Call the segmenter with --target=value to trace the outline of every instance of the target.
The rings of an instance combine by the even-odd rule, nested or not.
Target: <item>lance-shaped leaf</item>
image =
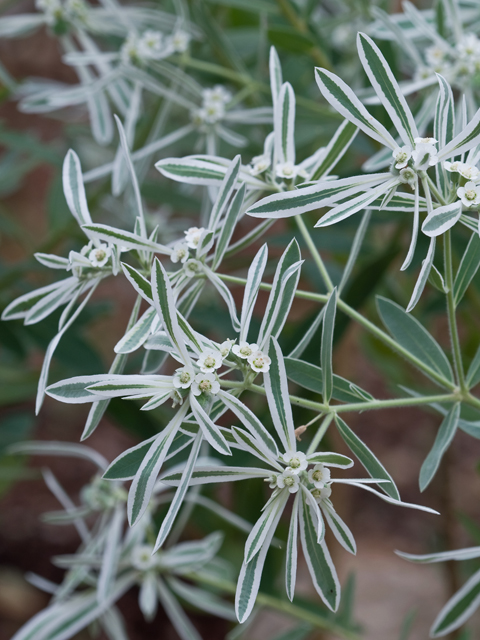
[[[337,610],[340,600],[340,586],[334,565],[325,542],[317,543],[317,532],[313,515],[303,492],[299,505],[299,516],[301,540],[305,558],[312,580],[314,587],[327,607],[333,611]]]
[[[325,500],[321,504],[321,509],[330,528],[338,541],[346,550],[354,555],[356,554],[356,542],[349,528],[336,512],[331,504],[328,504]]]
[[[227,408],[233,412],[246,428],[254,437],[262,442],[266,449],[277,459],[279,453],[275,441],[252,411],[237,398],[230,393],[221,390],[218,395]]]
[[[65,288],[67,281],[72,284],[78,279],[71,277],[34,290],[17,298],[5,308],[1,316],[2,320],[8,320],[24,318],[29,311],[42,299],[56,290]]]
[[[261,348],[263,348],[271,335],[277,336],[284,324],[291,305],[298,280],[301,263],[300,259],[301,257],[299,247],[295,237],[289,244],[283,253],[276,268],[274,279],[265,311],[263,317],[258,336],[258,342]],[[290,277],[294,279],[289,283]]]
[[[165,246],[142,237],[134,233],[115,228],[108,225],[100,224],[88,224],[81,227],[92,236],[100,240],[117,245],[122,248],[137,250],[148,250],[152,252],[159,253],[166,255],[170,255],[173,251]]]
[[[378,312],[383,322],[398,344],[418,359],[424,366],[420,368],[428,375],[428,369],[443,377],[446,381],[453,382],[453,373],[449,362],[445,354],[437,342],[431,335],[415,318],[408,314],[397,304],[385,298],[378,296],[377,301]]]
[[[371,477],[375,479],[386,480],[389,482],[383,482],[378,486],[396,501],[400,500],[400,495],[392,477],[378,459],[373,453],[348,426],[338,415],[335,415],[335,422],[339,432],[345,442],[349,448],[355,455]]]
[[[384,183],[389,174],[381,173],[341,179],[333,181],[329,180],[299,189],[271,195],[264,198],[247,209],[246,213],[252,217],[277,219],[297,215],[326,206],[330,206],[339,200],[367,190],[380,183]]]
[[[333,370],[332,361],[333,335],[335,323],[337,292],[335,287],[329,297],[326,307],[323,319],[321,343],[321,356],[320,356],[322,372],[322,390],[323,402],[328,404],[332,396],[333,388]]]
[[[227,286],[212,270],[205,266],[204,270],[205,274],[210,282],[212,283],[227,305],[232,323],[233,329],[238,332],[240,331],[240,323],[237,316],[235,302],[231,293]]]
[[[460,404],[456,403],[450,410],[442,422],[439,429],[433,446],[422,465],[420,472],[419,482],[420,490],[424,491],[434,477],[443,456],[445,452],[448,448],[455,435],[458,426],[458,422],[460,415]]]
[[[144,513],[148,505],[159,472],[180,425],[188,410],[189,406],[189,402],[184,402],[184,404],[161,433],[153,441],[134,478],[129,491],[127,505],[127,509],[130,526],[134,525]]]
[[[118,354],[127,354],[135,351],[143,345],[151,335],[152,327],[156,317],[156,312],[154,308],[150,307],[139,319],[125,334],[114,347],[114,351]]]
[[[8,448],[8,452],[12,454],[18,453],[29,455],[38,455],[59,456],[61,457],[70,456],[93,462],[102,472],[108,464],[106,459],[98,452],[87,446],[75,443],[58,441],[32,441],[18,442]]]
[[[69,268],[70,264],[69,259],[53,254],[40,253],[38,252],[34,254],[35,259],[43,265],[53,269],[62,269],[64,270]]]
[[[331,171],[343,156],[355,138],[358,132],[358,128],[353,124],[346,119],[339,127],[330,141],[312,170],[310,180],[318,180],[330,173]]]
[[[295,164],[295,142],[294,137],[295,115],[295,95],[292,86],[287,82],[282,85],[278,99],[276,103],[274,112],[275,152],[276,161],[282,163],[290,163]]]
[[[354,463],[352,459],[344,455],[332,452],[325,452],[316,452],[308,455],[307,459],[310,464],[320,463],[325,464],[328,466],[345,469],[352,467]]]
[[[440,74],[436,74],[439,87],[439,92],[436,105],[434,124],[434,136],[438,141],[439,149],[443,149],[454,137],[455,123],[455,118],[453,92],[448,82]],[[449,189],[450,187],[445,168],[443,162],[438,162],[435,167],[437,181],[444,196],[448,196]]]
[[[125,162],[129,173],[134,195],[136,209],[135,216],[140,222],[140,234],[145,239],[147,235],[144,214],[139,185],[132,159],[130,153],[127,137],[121,121],[117,115],[114,115],[115,120],[119,133],[121,148],[123,152]],[[136,83],[132,100],[132,107],[135,112],[135,104],[137,109],[140,107],[140,85]]]
[[[121,263],[124,273],[127,279],[132,285],[139,295],[144,299],[150,304],[153,305],[153,296],[151,284],[145,277],[134,268],[129,265],[125,263]]]
[[[168,578],[168,586],[182,599],[197,609],[201,610],[224,619],[232,621],[236,621],[236,616],[233,606],[212,593],[203,589],[191,586],[174,578]]]
[[[272,337],[270,341],[270,345],[268,354],[271,359],[271,364],[268,372],[264,373],[264,380],[267,399],[274,426],[281,441],[286,451],[296,451],[296,444],[292,412],[289,396],[287,379],[283,357],[280,347],[276,339]]]
[[[46,391],[48,395],[62,402],[75,404],[80,403],[85,403],[94,401],[99,399],[93,393],[88,390],[88,387],[98,382],[110,381],[115,380],[116,375],[108,373],[106,374],[99,374],[91,376],[78,376],[60,381],[49,386]]]
[[[459,303],[463,297],[470,283],[477,272],[480,265],[480,238],[478,233],[474,232],[471,237],[461,261],[458,271],[455,278],[454,287],[454,292],[455,306]]]
[[[323,389],[323,374],[321,368],[313,364],[297,359],[288,357],[284,359],[287,375],[290,380],[304,388],[322,395]],[[332,397],[341,402],[351,403],[372,400],[374,397],[347,380],[333,373],[333,384]]]
[[[318,545],[324,540],[325,534],[325,526],[321,511],[319,505],[317,501],[310,491],[305,486],[301,484],[300,487],[304,497],[311,511],[317,534],[317,538],[316,539]]]
[[[286,570],[285,574],[286,582],[286,590],[289,600],[292,601],[294,596],[297,568],[298,544],[298,527],[299,501],[301,498],[301,492],[298,492],[295,498],[290,519],[289,531],[287,544],[286,557]]]
[[[267,505],[262,514],[253,527],[247,539],[245,546],[245,553],[244,562],[249,563],[260,550],[265,543],[267,537],[270,531],[271,526],[282,514],[289,497],[289,492],[284,490],[279,492]]]
[[[226,213],[216,245],[212,267],[214,272],[221,262],[223,258],[232,236],[242,207],[246,189],[246,185],[242,184],[232,201]]]
[[[218,426],[211,420],[202,407],[195,396],[191,392],[190,399],[191,407],[196,420],[205,438],[212,447],[224,455],[231,455],[231,451],[229,446]]]
[[[423,233],[430,237],[435,237],[442,234],[453,226],[459,219],[462,213],[462,204],[461,200],[453,203],[434,209],[426,218],[422,226]]]
[[[240,467],[218,467],[210,466],[208,467],[198,467],[193,473],[191,478],[190,485],[218,483],[228,482],[254,478],[271,478],[272,472],[268,470],[260,468]],[[181,473],[175,472],[171,473],[168,472],[160,478],[163,483],[177,487],[181,480]]]
[[[159,260],[155,259],[152,271],[152,292],[154,305],[164,327],[182,358],[184,365],[192,364],[186,348],[184,337],[179,325],[173,292],[168,276]]]
[[[235,598],[235,608],[237,617],[240,623],[243,623],[249,616],[254,606],[259,587],[266,556],[279,520],[282,512],[280,510],[271,524],[264,541],[262,548],[248,564],[244,562],[241,569],[237,584],[237,588]]]
[[[106,480],[123,480],[132,479],[136,474],[142,462],[149,450],[152,443],[157,437],[156,435],[128,449],[115,458],[108,467],[103,476]]]
[[[442,161],[455,156],[462,154],[476,146],[480,143],[480,108],[475,114],[471,121],[465,126],[461,132],[442,149],[441,148],[438,154],[438,160]]]
[[[414,187],[415,191],[414,198],[413,225],[411,239],[407,255],[403,263],[400,268],[401,271],[406,270],[409,266],[413,258],[417,243],[420,217],[419,194],[419,183],[417,175],[415,178]]]
[[[80,161],[76,153],[70,149],[67,153],[63,165],[62,177],[64,194],[67,202],[68,207],[80,226],[91,224],[92,220],[89,211],[83,182],[82,171]]]
[[[280,61],[276,50],[273,46],[270,48],[269,59],[270,85],[271,87],[272,101],[274,108],[278,99],[283,82],[282,75],[282,71]]]
[[[255,256],[249,268],[247,276],[247,281],[245,286],[240,323],[241,327],[239,341],[247,341],[251,318],[267,261],[268,255],[268,248],[266,243],[259,250]]]
[[[246,451],[250,453],[268,465],[272,466],[280,472],[283,472],[283,468],[272,457],[268,449],[264,446],[262,442],[255,438],[248,432],[236,426],[232,426],[230,430],[236,443],[228,443],[233,447]]]
[[[480,605],[480,570],[475,573],[470,578],[463,586],[447,603],[439,613],[430,630],[431,637],[442,637],[459,628],[467,621]]]
[[[422,265],[409,303],[406,309],[407,313],[413,310],[421,296],[429,276],[433,263],[435,252],[436,238],[432,237],[430,241],[429,247],[426,258],[422,261]]]
[[[367,75],[374,89],[390,117],[404,144],[414,146],[414,138],[418,137],[418,131],[412,114],[393,74],[383,55],[373,41],[363,33],[358,33],[357,38],[357,45],[360,59]]]
[[[183,158],[179,159],[171,158],[161,160],[155,164],[155,168],[168,178],[181,182],[199,185],[210,186],[218,186],[223,180],[227,171],[225,166],[204,160],[200,160],[193,158]]]
[[[422,564],[450,561],[461,561],[479,558],[480,556],[480,546],[472,547],[430,554],[410,554],[396,550],[395,553],[399,556],[411,562]]]
[[[178,487],[174,497],[170,505],[167,513],[162,522],[160,530],[158,534],[154,549],[155,553],[163,544],[171,529],[180,508],[183,502],[190,483],[191,476],[199,455],[201,444],[203,439],[202,432],[199,432],[194,441],[186,464],[182,476],[181,482]]]
[[[123,505],[116,507],[108,528],[108,534],[103,552],[101,567],[98,580],[97,591],[99,602],[106,601],[111,591],[117,574],[118,563],[120,552],[120,545],[124,519],[124,508]]]
[[[392,189],[396,187],[400,182],[398,178],[389,179],[390,174],[386,174],[383,183],[370,189],[366,192],[335,207],[321,218],[315,225],[315,227],[325,227],[336,223],[347,218],[361,210],[367,208],[369,204],[382,194],[386,194]]]
[[[208,229],[215,231],[217,230],[218,224],[235,189],[241,165],[241,156],[237,154],[230,164],[221,183],[217,197],[211,211],[208,225]]]
[[[55,311],[58,307],[74,298],[81,290],[85,291],[88,287],[84,284],[80,284],[77,278],[68,278],[65,280],[61,281],[62,285],[39,299],[30,309],[25,315],[24,324],[29,325],[34,324],[40,321]]]
[[[159,599],[173,626],[182,640],[202,640],[200,635],[169,589],[167,588],[162,579],[157,578],[156,585]]]
[[[381,123],[372,116],[356,96],[352,89],[336,75],[324,69],[315,68],[315,76],[317,84],[324,97],[341,115],[363,131],[372,138],[380,143],[389,147],[393,150],[398,146],[393,138]]]
[[[135,375],[118,375],[88,386],[87,390],[98,395],[111,398],[118,397],[147,397],[168,391],[171,392],[173,388],[171,376],[163,376],[159,375],[150,377],[139,374]]]

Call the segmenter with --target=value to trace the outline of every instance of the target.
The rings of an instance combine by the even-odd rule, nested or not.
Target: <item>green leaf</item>
[[[301,492],[298,492],[295,498],[290,519],[289,531],[287,544],[286,557],[286,589],[287,595],[290,601],[293,601],[296,581],[298,546],[298,523],[299,503]]]
[[[92,220],[89,211],[83,182],[82,171],[80,161],[76,153],[70,149],[67,153],[64,162],[62,175],[64,192],[68,207],[80,226],[91,224]]]
[[[356,554],[356,542],[350,530],[331,505],[324,501],[321,505],[322,511],[329,526],[338,541],[349,553]]]
[[[321,343],[321,356],[320,356],[322,372],[322,390],[323,402],[328,404],[332,398],[333,386],[333,372],[332,359],[333,337],[335,322],[337,295],[337,291],[335,287],[329,297],[326,307],[323,319]]]
[[[315,588],[322,600],[331,611],[337,611],[340,600],[340,586],[334,565],[325,542],[317,543],[317,533],[314,519],[309,505],[306,500],[304,493],[302,491],[302,498],[299,503],[299,512],[300,530],[302,545],[306,562]]]
[[[425,366],[420,368],[428,375],[429,369],[441,376],[447,381],[453,383],[453,374],[451,366],[446,356],[440,346],[427,330],[413,317],[405,312],[399,305],[385,298],[378,296],[377,301],[378,312],[383,322],[398,344],[414,356]]]
[[[284,359],[287,375],[290,380],[304,388],[322,395],[323,389],[323,376],[321,368],[315,365],[294,358],[286,357]],[[333,373],[333,382],[332,397],[341,402],[350,403],[355,402],[373,400],[372,396],[362,389],[361,397],[352,387],[352,383],[345,379]]]
[[[247,274],[247,281],[245,286],[240,323],[241,327],[239,339],[239,342],[247,341],[249,327],[255,303],[257,299],[259,289],[267,261],[268,255],[268,247],[265,243],[258,251],[252,261]]]
[[[248,564],[262,548],[266,541],[272,525],[280,517],[284,510],[286,504],[290,495],[288,491],[283,490],[266,505],[260,517],[252,528],[245,545],[245,553],[244,562]]]
[[[134,268],[129,265],[125,263],[121,263],[122,268],[127,279],[132,285],[139,295],[146,300],[149,304],[153,305],[153,296],[151,284],[145,277]]]
[[[241,164],[241,156],[237,155],[229,165],[219,189],[218,195],[212,208],[207,228],[213,231],[217,231],[218,224],[230,198],[236,186]]]
[[[158,436],[153,436],[153,437],[125,451],[121,454],[110,464],[103,477],[108,480],[125,480],[133,478],[136,474],[143,460],[148,452],[153,441]]]
[[[223,258],[232,236],[238,219],[240,214],[244,199],[246,189],[246,185],[242,184],[232,201],[228,209],[224,220],[221,229],[216,245],[212,266],[212,270],[215,271],[221,262]]]
[[[419,481],[420,491],[424,491],[434,477],[443,456],[453,439],[457,430],[460,413],[460,403],[456,403],[450,410],[442,422],[439,429],[433,446],[422,465],[420,472]]]
[[[335,422],[339,432],[346,444],[358,459],[368,473],[372,478],[389,481],[377,484],[382,490],[395,500],[400,500],[400,496],[392,477],[373,453],[348,426],[338,415],[335,415]]]
[[[294,137],[295,115],[295,95],[292,86],[287,82],[282,85],[276,106],[274,114],[275,150],[275,155],[277,162],[283,163],[290,162],[295,164],[295,141]]]
[[[191,407],[196,420],[205,438],[213,448],[223,455],[231,455],[231,450],[220,429],[217,425],[215,425],[204,410],[195,396],[191,392],[190,399]]]
[[[454,287],[454,295],[455,305],[459,304],[473,278],[477,272],[480,265],[480,238],[478,232],[474,232],[471,237],[461,261],[458,271],[455,278]]]
[[[480,344],[472,361],[468,370],[466,378],[467,385],[471,388],[477,385],[480,381]]]

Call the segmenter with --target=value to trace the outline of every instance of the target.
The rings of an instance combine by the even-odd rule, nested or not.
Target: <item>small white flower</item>
[[[314,468],[308,471],[308,478],[311,483],[318,489],[323,489],[330,480],[331,474],[330,470],[321,463],[319,463],[314,466]]]
[[[274,489],[277,487],[277,474],[272,474],[270,477],[265,479],[266,480],[264,481],[269,483],[269,488]]]
[[[123,62],[126,64],[134,62],[140,59],[140,57],[137,34],[133,33],[130,33],[124,42],[122,46],[120,51],[122,63]]]
[[[417,144],[435,144],[438,142],[435,138],[429,137],[416,137],[413,141]]]
[[[188,277],[192,278],[197,276],[201,273],[203,269],[202,264],[198,261],[194,259],[188,259],[184,264],[184,270],[185,274]]]
[[[277,163],[276,168],[276,176],[280,178],[289,179],[293,179],[297,174],[297,170],[295,166],[292,162],[286,162],[284,163]]]
[[[305,470],[308,466],[308,462],[306,456],[303,452],[295,452],[287,451],[282,457],[285,463],[289,465],[293,472],[297,474],[301,471]]]
[[[452,172],[459,172],[462,167],[463,167],[464,163],[457,161],[454,162],[444,161],[444,167],[447,171]]]
[[[133,567],[140,571],[146,571],[152,568],[156,565],[158,561],[158,557],[156,555],[152,555],[153,549],[151,545],[146,544],[142,544],[135,547],[132,551],[130,560]]]
[[[478,58],[480,55],[480,41],[476,35],[472,33],[464,35],[461,42],[457,43],[456,48],[460,59],[468,61],[472,58]]]
[[[226,358],[229,354],[235,341],[230,339],[226,339],[223,343],[219,345],[219,350],[221,354],[222,358]]]
[[[140,58],[147,59],[157,59],[161,57],[163,48],[163,35],[160,31],[146,30],[138,42],[138,52]]]
[[[212,349],[208,349],[203,352],[197,362],[197,365],[203,373],[213,372],[218,369],[223,365],[222,356],[220,352]]]
[[[217,85],[212,88],[209,88],[202,90],[202,95],[203,103],[205,106],[209,104],[220,104],[224,105],[228,103],[232,98],[232,94],[221,85]]]
[[[415,165],[415,169],[420,170],[425,170],[434,165],[438,162],[437,151],[433,143],[434,142],[423,142],[423,140],[432,141],[436,140],[432,138],[416,138],[415,141],[417,141],[415,149],[412,153],[412,158]]]
[[[296,472],[292,468],[288,467],[283,473],[278,475],[276,479],[277,486],[281,489],[287,488],[290,493],[296,493],[299,489],[299,485],[300,479]]]
[[[467,182],[464,187],[457,188],[457,195],[461,200],[464,206],[469,208],[476,205],[480,204],[480,187],[476,185],[472,182]]]
[[[255,352],[259,350],[258,345],[254,343],[250,344],[245,341],[241,341],[239,345],[234,345],[232,348],[232,352],[237,356],[243,359],[247,359]]]
[[[414,170],[409,167],[400,170],[399,178],[402,183],[410,185],[412,189],[415,189],[416,183],[416,174]]]
[[[480,176],[480,172],[477,167],[463,163],[458,169],[458,173],[468,180],[473,182],[478,180]]]
[[[267,170],[271,165],[271,161],[270,156],[266,155],[260,155],[252,158],[252,163],[249,170],[250,174],[254,176],[259,175]]]
[[[68,14],[71,19],[84,20],[87,18],[88,12],[88,5],[82,0],[67,0],[65,3],[65,7]]]
[[[185,237],[185,241],[189,248],[196,249],[200,240],[202,233],[206,230],[202,227],[203,228],[192,227],[185,231],[184,230]]]
[[[326,486],[320,489],[316,488],[315,489],[310,492],[313,496],[319,503],[330,498],[332,491],[331,487],[330,486]]]
[[[402,169],[406,167],[410,158],[412,154],[412,150],[410,146],[405,146],[396,149],[391,153],[395,161],[395,169]]]
[[[220,388],[220,384],[216,379],[215,375],[211,373],[198,373],[195,377],[194,381],[192,384],[192,391],[193,395],[198,396],[202,394],[210,394],[215,395],[219,392]]]
[[[225,113],[225,108],[223,103],[215,102],[210,103],[206,103],[202,110],[202,115],[204,122],[209,124],[213,124],[220,120],[224,117]]]
[[[269,371],[270,366],[271,362],[271,358],[260,350],[258,350],[253,352],[250,356],[248,356],[247,360],[253,370],[257,372],[265,372]]]
[[[188,245],[184,242],[179,242],[174,245],[172,253],[170,258],[173,263],[181,262],[183,265],[187,260],[189,256]]]
[[[171,46],[175,52],[183,53],[187,50],[190,42],[191,38],[190,34],[185,31],[181,30],[177,30],[169,39]]]
[[[93,266],[99,268],[104,266],[108,261],[110,257],[111,253],[111,249],[107,245],[102,243],[97,247],[91,250],[89,254],[88,258]]]
[[[182,369],[177,369],[174,375],[173,380],[173,386],[177,389],[181,388],[186,389],[190,387],[194,379],[194,375],[192,371],[186,368],[180,368]]]
[[[436,46],[432,46],[425,49],[425,58],[428,64],[429,64],[435,69],[439,67],[444,61],[445,55],[444,50],[440,47]]]

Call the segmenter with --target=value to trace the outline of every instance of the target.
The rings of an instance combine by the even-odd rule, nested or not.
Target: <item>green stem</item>
[[[465,379],[460,344],[456,319],[453,283],[452,251],[451,242],[451,231],[447,230],[444,235],[444,249],[445,271],[445,282],[447,289],[447,312],[452,348],[455,372],[459,387],[464,394],[468,394],[468,390]]]
[[[316,293],[301,290],[297,290],[294,295],[299,298],[304,299],[325,303],[328,301],[329,297],[328,295],[320,294],[314,294]],[[235,284],[246,285],[247,279],[234,276],[224,274],[216,273],[218,277],[227,282],[230,282]],[[266,283],[261,283],[259,289],[267,291],[271,291],[273,285]]]
[[[320,254],[316,247],[310,234],[300,214],[295,216],[295,221],[319,271],[328,291],[331,292],[334,287]]]
[[[325,419],[317,431],[309,446],[307,451],[307,455],[309,455],[317,450],[318,446],[323,438],[335,415],[333,410]]]
[[[259,592],[256,598],[257,605],[264,606],[282,613],[304,621],[318,628],[326,630],[346,640],[360,640],[360,637],[354,632],[344,628],[325,617],[317,614],[312,611],[294,604],[287,600],[280,599],[270,595]],[[209,574],[199,573],[191,573],[185,576],[194,582],[215,587],[233,595],[236,591],[236,584],[230,581],[216,578]]]

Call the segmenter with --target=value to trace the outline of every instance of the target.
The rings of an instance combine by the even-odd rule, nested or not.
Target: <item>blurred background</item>
[[[344,487],[335,488],[335,507],[354,533],[358,546],[357,557],[349,556],[333,539],[328,542],[343,583],[351,586],[355,617],[368,640],[398,640],[403,628],[411,627],[410,640],[424,640],[435,616],[455,587],[480,564],[414,566],[393,555],[394,548],[417,554],[480,544],[479,442],[459,432],[434,481],[422,495],[418,488],[418,472],[433,442],[441,418],[432,412],[406,409],[365,413],[350,417],[349,424],[376,453],[397,482],[403,501],[423,503],[447,515],[442,519],[421,512],[397,509],[363,492]],[[66,205],[61,186],[61,165],[69,147],[76,149],[86,170],[112,160],[118,141],[103,147],[91,140],[86,110],[80,105],[45,114],[19,112],[12,87],[35,76],[73,85],[78,80],[74,70],[62,62],[61,50],[51,30],[44,27],[27,37],[0,40],[3,82],[0,86],[0,309],[25,292],[53,281],[54,274],[33,259],[34,251],[64,255],[82,246],[81,234]],[[82,406],[65,405],[47,398],[38,417],[34,412],[36,386],[46,347],[54,335],[60,312],[35,325],[25,326],[19,320],[0,324],[0,640],[7,640],[28,619],[47,604],[48,597],[27,583],[23,574],[30,571],[59,582],[63,573],[49,562],[52,555],[74,552],[79,542],[74,527],[55,527],[43,521],[40,514],[57,506],[42,480],[41,467],[50,467],[73,500],[93,472],[88,463],[81,461],[6,455],[7,446],[24,439],[79,441],[88,411]],[[313,66],[326,59],[342,77],[366,84],[358,69],[354,44],[356,31],[370,19],[368,1],[309,2],[320,14],[315,33],[292,20],[288,9],[297,4],[262,0],[263,12],[251,2],[191,2],[192,20],[208,33],[193,45],[192,58],[209,59],[237,73],[246,73],[268,84],[268,46],[277,46],[285,76],[298,94],[296,151],[300,160],[327,141],[340,121],[329,113],[313,81]],[[49,380],[108,371],[114,346],[123,333],[135,296],[125,279],[117,278],[104,282],[55,354]],[[424,250],[418,250],[415,268],[398,275],[408,242],[408,223],[399,214],[375,214],[345,299],[377,322],[375,295],[385,295],[406,306]],[[396,393],[400,384],[423,391],[427,381],[343,316],[335,333],[334,370],[382,399]],[[135,402],[112,401],[104,420],[87,443],[111,460],[127,448],[158,431],[164,417],[161,410],[141,414]],[[198,220],[198,193],[171,184],[153,169],[153,161],[141,187],[151,221],[160,224],[162,232],[173,237]],[[359,220],[354,217],[333,228],[315,230],[314,237],[334,280],[340,277]],[[269,230],[269,274],[273,273],[277,259],[292,234],[297,236],[305,260],[300,288],[320,291],[322,286],[294,225],[285,220]],[[126,198],[112,199],[109,178],[92,183],[87,190],[94,220],[121,225],[128,217]],[[120,601],[132,640],[143,638],[176,639],[175,633],[161,610],[153,624],[143,622],[134,593]],[[208,494],[251,521],[253,506],[260,508],[265,498],[255,484],[208,489]],[[431,286],[414,313],[449,351],[442,296]],[[317,312],[314,304],[296,301],[283,336],[286,349],[297,342]],[[472,358],[480,338],[480,295],[477,278],[468,294],[477,316],[461,318],[461,336]],[[264,610],[247,633],[249,640],[269,638],[289,628],[291,620]],[[229,317],[212,296],[203,296],[195,327],[209,333],[212,315],[227,338]],[[360,134],[339,169],[346,176],[372,153],[372,143]],[[282,552],[271,549],[262,588],[266,592],[281,592]],[[192,618],[205,639],[224,638],[230,624],[192,612]],[[220,554],[239,564],[243,553],[244,536],[231,529]],[[238,82],[193,68],[187,70],[206,87],[222,83],[234,94],[242,89]],[[258,125],[241,152],[245,163],[258,154],[269,125]],[[214,515],[191,520],[186,534],[195,538],[221,525]],[[134,148],[141,146],[150,113],[162,103],[160,98],[149,96],[140,119]],[[193,136],[156,154],[154,160],[191,153],[196,143]],[[299,564],[298,597],[316,602],[305,564]],[[33,12],[34,2],[0,1],[0,15]],[[380,44],[399,77],[403,73],[400,53],[387,41]],[[242,274],[257,246],[228,262],[227,270]],[[270,105],[268,91],[244,96],[245,106]],[[316,336],[306,356],[318,363],[320,338]],[[334,450],[349,453],[333,433],[328,444]],[[468,242],[468,233],[459,231],[457,257]],[[231,158],[236,150],[221,141],[219,154]],[[172,130],[189,117],[178,113],[168,124]],[[139,371],[141,356],[132,355],[127,369]],[[304,424],[310,417],[297,409],[296,424]],[[227,52],[222,51],[219,32],[231,43]],[[401,10],[397,2],[381,4],[391,12]],[[480,620],[473,619],[474,636],[480,638]],[[254,408],[261,419],[266,411],[260,401]],[[305,218],[310,228],[318,217],[315,212]],[[260,324],[263,299],[259,299],[256,322]],[[332,640],[319,632],[308,637]]]

